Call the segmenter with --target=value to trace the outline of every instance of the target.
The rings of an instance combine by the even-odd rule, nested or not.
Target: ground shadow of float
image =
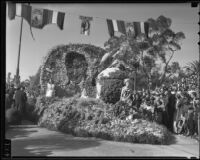
[[[49,156],[53,155],[53,152],[57,150],[62,151],[69,151],[76,150],[93,147],[99,146],[101,144],[99,140],[91,138],[85,138],[85,139],[77,137],[74,137],[70,135],[64,134],[41,136],[36,136],[32,137],[29,135],[33,134],[37,134],[38,131],[33,129],[31,130],[23,129],[13,131],[16,133],[9,134],[8,132],[7,138],[11,139],[11,152],[12,156]]]

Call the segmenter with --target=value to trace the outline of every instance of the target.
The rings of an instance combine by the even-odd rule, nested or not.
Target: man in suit
[[[27,101],[27,97],[25,91],[24,92],[25,88],[24,86],[20,86],[22,87],[18,87],[16,92],[15,95],[15,106],[16,108],[19,112],[21,116],[21,121],[26,115],[26,110],[25,106]]]

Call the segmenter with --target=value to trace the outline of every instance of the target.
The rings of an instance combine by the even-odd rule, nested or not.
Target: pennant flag
[[[10,2],[8,2],[8,16],[10,20],[16,19],[15,18],[15,16],[24,17],[22,18],[26,19],[29,24],[30,24],[31,10],[31,6],[21,5],[23,4],[17,4]],[[33,39],[35,40],[33,36],[32,29],[30,25],[30,31]]]
[[[45,25],[52,24],[52,23],[57,24],[58,27],[62,30],[63,30],[64,21],[65,13],[59,12],[54,11],[45,9],[32,8],[31,13],[31,26],[37,28],[42,29]]]
[[[115,35],[114,34],[115,32],[119,32],[123,34],[126,34],[125,23],[124,21],[114,20],[107,19],[108,30],[111,37]]]
[[[78,17],[80,18],[82,22],[81,23],[81,34],[88,35],[90,34],[90,20],[91,22],[93,18],[91,17],[87,17],[82,16]]]
[[[133,22],[134,26],[135,36],[136,37],[141,34],[142,34],[142,33],[146,35],[148,39],[149,25],[147,22]]]
[[[8,2],[8,16],[10,20],[15,19],[16,11],[16,4],[11,2]]]
[[[17,4],[10,2],[8,2],[8,16],[10,20],[16,19],[15,18],[15,16],[19,16],[25,18],[29,23],[30,18],[30,14],[31,8],[32,7],[20,4],[17,3]]]
[[[32,7],[28,5],[19,4],[9,3],[8,4],[8,15],[10,20],[15,19],[15,16],[19,16],[22,17],[27,20],[27,21],[31,27],[33,27],[37,28],[42,29],[45,25],[53,23],[57,24],[60,29],[63,30],[64,21],[65,13],[61,12],[57,12],[50,10],[44,9],[40,9]]]
[[[128,36],[134,35],[135,37],[135,32],[133,22],[125,22],[126,34]]]

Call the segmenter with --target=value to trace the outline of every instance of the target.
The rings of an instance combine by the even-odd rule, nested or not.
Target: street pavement
[[[109,141],[96,138],[92,137],[84,138],[86,137],[75,137],[71,135],[62,133],[57,131],[52,131],[45,128],[41,128],[36,125],[31,124],[24,124],[22,125],[14,126],[10,126],[10,127],[6,134],[6,138],[11,139],[11,152],[12,156],[85,156],[132,156],[143,156],[141,157],[150,156],[166,156],[189,157],[199,157],[199,144],[196,140],[186,137],[180,135],[176,135],[173,144],[167,145],[159,145],[141,144],[122,142]]]

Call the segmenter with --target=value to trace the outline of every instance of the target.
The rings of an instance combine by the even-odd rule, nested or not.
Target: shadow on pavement
[[[8,132],[8,138],[13,139],[11,140],[12,152],[12,156],[49,156],[53,154],[53,151],[69,151],[82,149],[99,146],[101,143],[99,142],[100,140],[93,139],[89,138],[85,138],[85,139],[63,134],[55,134],[49,135],[51,134],[45,135],[33,136],[29,137],[30,134],[33,134],[39,131],[33,129],[29,131],[25,129],[21,128],[23,129],[13,130],[14,133],[10,134]],[[18,137],[23,137],[21,138]]]
[[[17,129],[13,128],[10,128],[6,133],[6,138],[10,139],[19,138],[24,138],[29,137],[29,135],[33,133],[38,132],[37,130],[28,130],[25,128]]]
[[[12,143],[12,155],[15,156],[49,156],[54,152],[52,151],[57,150],[61,151],[63,150],[65,151],[76,150],[85,148],[94,147],[100,145],[100,144],[101,143],[96,140],[91,140],[85,139],[87,140],[77,139],[72,138],[74,137],[65,138],[62,136],[49,136],[45,138],[44,137],[35,139],[28,139],[16,140],[13,142]]]
[[[167,143],[167,145],[177,144],[175,143],[177,143],[177,139],[175,135],[173,134],[171,134]]]

